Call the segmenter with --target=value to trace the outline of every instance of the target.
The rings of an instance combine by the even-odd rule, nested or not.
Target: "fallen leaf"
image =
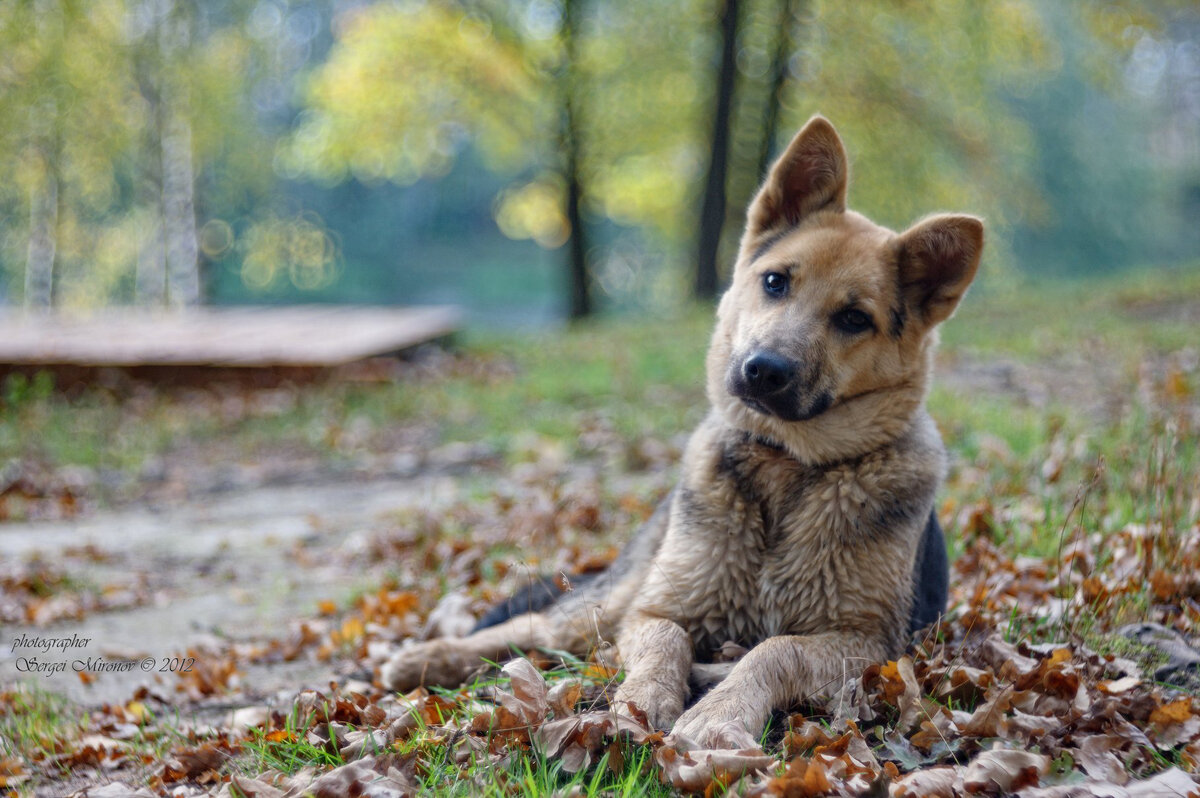
[[[1048,771],[1050,762],[1046,755],[1013,749],[992,749],[981,753],[967,765],[963,778],[963,786],[968,791],[990,791],[1011,792],[1029,786],[1036,786],[1041,776]]]
[[[959,768],[947,766],[940,766],[916,771],[901,777],[890,785],[888,794],[894,798],[912,796],[916,798],[957,798],[956,785],[961,784],[962,776]]]
[[[1159,707],[1151,712],[1149,720],[1152,724],[1163,726],[1186,721],[1193,716],[1190,697],[1183,697]]]
[[[544,677],[527,659],[519,658],[511,661],[502,668],[501,673],[511,679],[511,694],[500,690],[498,694],[501,705],[522,723],[529,725],[537,724],[544,720],[549,710],[548,690]]]
[[[655,756],[667,781],[678,789],[691,792],[705,792],[714,782],[726,786],[746,774],[768,769],[776,764],[776,759],[757,749],[734,750],[708,749],[681,752],[669,747],[662,747],[656,751]]]
[[[1123,741],[1112,735],[1096,735],[1084,736],[1077,748],[1076,760],[1089,777],[1099,782],[1110,782],[1117,785],[1123,785],[1130,779],[1124,765],[1115,753],[1121,749]]]

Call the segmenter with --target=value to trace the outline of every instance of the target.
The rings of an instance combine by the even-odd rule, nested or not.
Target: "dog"
[[[468,637],[433,639],[395,652],[379,671],[384,686],[402,690],[425,684],[457,685],[486,659],[501,659],[513,649],[549,648],[585,655],[615,638],[625,675],[613,705],[633,704],[656,726],[699,748],[751,746],[773,712],[842,684],[869,664],[900,656],[914,631],[936,620],[945,608],[949,576],[945,541],[932,507],[947,464],[942,441],[924,406],[939,324],[952,315],[976,274],[985,237],[982,221],[970,215],[933,214],[898,234],[846,208],[848,165],[842,142],[830,121],[816,115],[799,131],[772,168],[749,208],[730,286],[719,304],[706,366],[710,411],[688,441],[678,485],[605,572],[557,597],[535,586],[487,618]],[[749,650],[735,663],[709,664],[729,641]],[[711,688],[688,708],[691,688]]]

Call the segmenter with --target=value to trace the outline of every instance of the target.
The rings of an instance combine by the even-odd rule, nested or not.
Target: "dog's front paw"
[[[711,693],[678,718],[670,734],[674,743],[690,749],[742,749],[759,747],[759,743],[745,722],[748,707],[733,696],[719,696]]]
[[[460,684],[480,663],[480,659],[461,649],[453,639],[434,639],[401,649],[392,654],[380,669],[380,681],[385,688],[400,691],[407,691],[422,685],[454,686]]]
[[[645,712],[652,729],[668,729],[682,711],[684,695],[650,678],[626,677],[626,679],[617,691],[613,703],[614,707],[622,708],[625,703],[630,703]]]

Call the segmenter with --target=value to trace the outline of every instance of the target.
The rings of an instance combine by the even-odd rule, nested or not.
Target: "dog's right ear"
[[[844,147],[833,125],[821,115],[813,116],[793,139],[784,153],[773,166],[765,183],[749,207],[746,233],[748,240],[776,228],[795,226],[806,217],[819,210],[845,211],[848,169]]]
[[[981,219],[964,214],[937,214],[920,221],[895,239],[901,288],[909,305],[917,310],[930,326],[950,317],[976,275],[984,243],[984,227]]]

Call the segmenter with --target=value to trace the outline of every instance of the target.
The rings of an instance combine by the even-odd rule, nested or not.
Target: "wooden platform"
[[[282,307],[206,308],[175,312],[130,309],[108,310],[86,317],[16,312],[0,314],[0,366],[121,366],[321,367],[336,366],[374,356],[392,354],[453,333],[461,325],[461,312],[455,307],[389,308],[311,305]]]

